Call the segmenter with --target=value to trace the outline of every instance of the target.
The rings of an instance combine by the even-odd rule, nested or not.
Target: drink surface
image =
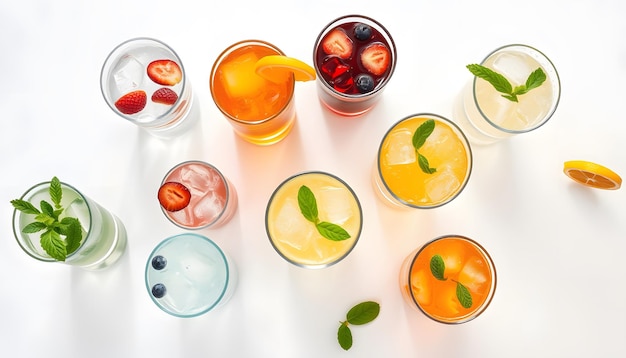
[[[435,126],[433,131],[419,150],[420,154],[427,158],[431,168],[435,168],[436,172],[427,175],[419,166],[418,154],[413,145],[412,139],[417,128],[430,118],[424,117],[413,117],[399,122],[389,130],[382,142],[379,153],[378,164],[381,176],[389,191],[399,200],[414,206],[433,206],[445,202],[456,195],[462,189],[468,178],[471,162],[469,150],[463,138],[447,123],[435,118]]]
[[[270,55],[281,55],[276,50],[263,46],[251,44],[236,49],[230,53],[218,64],[211,84],[213,97],[220,108],[231,116],[241,121],[254,122],[273,117],[284,109],[292,98],[293,88],[293,79],[280,83],[275,83],[255,74],[255,64],[260,58]]]
[[[466,320],[483,308],[493,294],[495,272],[491,262],[480,248],[470,241],[457,237],[446,237],[430,243],[419,252],[411,267],[409,280],[410,288],[412,296],[423,311],[434,319],[450,322]],[[434,255],[440,255],[445,263],[444,280],[437,279],[431,271],[430,262]],[[472,304],[468,309],[464,307],[457,296],[457,282],[465,286],[471,294]]]
[[[234,199],[228,197],[228,191],[224,177],[216,170],[212,167],[199,162],[188,162],[174,168],[165,178],[162,182],[177,182],[182,184],[190,191],[191,195],[189,203],[184,209],[171,212],[172,211],[163,210],[166,216],[176,223],[184,227],[194,228],[203,227],[211,224],[222,217],[224,213],[228,200]]]
[[[273,245],[280,254],[289,261],[297,265],[310,266],[327,266],[340,260],[351,251],[359,237],[362,225],[362,218],[360,205],[354,194],[343,182],[332,176],[322,173],[305,173],[294,177],[282,184],[276,191],[270,200],[266,215],[266,222],[268,234]],[[350,237],[342,241],[333,241],[322,236],[317,230],[314,223],[310,222],[303,216],[298,203],[298,191],[305,184],[313,193],[317,202],[318,213],[320,221],[326,221],[340,226],[349,233]]]

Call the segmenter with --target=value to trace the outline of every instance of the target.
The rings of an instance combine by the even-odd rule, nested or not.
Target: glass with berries
[[[346,116],[356,116],[364,113],[371,109],[380,98],[380,95],[394,72],[397,57],[395,44],[390,34],[380,23],[368,17],[359,15],[347,15],[334,20],[323,29],[316,40],[313,54],[318,86],[318,94],[322,103],[333,112]]]
[[[176,53],[167,45],[159,40],[148,38],[135,38],[126,41],[115,47],[106,59],[102,67],[100,84],[102,93],[106,102],[112,110],[123,118],[155,134],[169,134],[187,127],[183,125],[190,112],[192,100],[192,93],[191,86],[186,76],[182,62]]]
[[[229,221],[236,211],[238,204],[236,189],[227,178],[214,166],[201,161],[186,161],[177,165],[168,172],[163,179],[157,195],[162,210],[166,217],[174,224],[185,229],[198,229],[219,227]]]

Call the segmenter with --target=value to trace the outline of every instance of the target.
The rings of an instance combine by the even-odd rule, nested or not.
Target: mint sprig
[[[445,262],[440,254],[435,254],[437,255],[432,256],[430,262],[430,269],[433,276],[437,279],[442,281],[446,281],[448,279],[444,276],[445,268]],[[473,303],[472,297],[470,292],[468,288],[460,282],[455,280],[450,280],[456,283],[456,296],[462,306],[467,309],[471,307]]]
[[[298,202],[300,210],[304,217],[309,221],[315,224],[318,232],[325,238],[334,241],[342,241],[350,238],[350,234],[339,225],[319,220],[318,214],[317,201],[312,191],[308,187],[303,185],[299,188],[298,195]]]
[[[502,97],[514,102],[518,102],[518,96],[526,93],[544,83],[547,77],[544,71],[540,68],[538,68],[529,75],[525,83],[515,87],[502,75],[484,66],[477,64],[470,64],[466,66],[472,74],[489,82],[498,92],[502,93]]]
[[[345,350],[349,350],[352,346],[353,342],[352,333],[348,325],[361,325],[366,324],[374,320],[379,315],[380,309],[380,304],[373,301],[366,301],[356,305],[349,310],[346,316],[346,320],[341,322],[339,327],[337,336],[340,346]]]
[[[412,143],[418,157],[418,163],[422,171],[427,174],[432,174],[436,172],[436,168],[431,168],[427,158],[418,151],[424,144],[427,138],[431,135],[434,130],[435,126],[435,121],[432,119],[428,119],[419,126],[414,133],[412,139]]]
[[[10,200],[13,207],[24,214],[34,215],[34,221],[26,225],[22,230],[22,233],[31,234],[43,231],[40,237],[40,244],[47,254],[57,261],[65,261],[67,256],[77,250],[82,240],[82,226],[77,218],[67,217],[59,220],[60,215],[66,210],[61,206],[62,194],[62,190],[60,180],[55,176],[51,179],[49,190],[50,197],[54,206],[47,201],[43,200],[39,203],[40,209],[38,209],[30,202],[20,199]]]

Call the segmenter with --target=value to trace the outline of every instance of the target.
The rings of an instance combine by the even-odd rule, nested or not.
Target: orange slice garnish
[[[293,72],[295,81],[310,81],[316,78],[315,70],[310,66],[302,61],[294,58],[280,55],[269,55],[261,58],[256,62],[255,69],[256,73],[270,81],[277,83],[284,83]]]
[[[601,165],[591,162],[579,160],[573,161],[565,161],[563,170],[566,175],[578,183],[590,187],[608,190],[615,190],[621,187],[622,180],[620,176],[611,170]]]

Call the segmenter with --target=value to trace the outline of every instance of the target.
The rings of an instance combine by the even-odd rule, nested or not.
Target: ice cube
[[[202,221],[211,222],[217,218],[224,208],[225,204],[224,202],[215,192],[211,191],[205,195],[194,205],[193,212],[194,216]]]
[[[487,266],[483,259],[477,256],[473,256],[466,262],[459,274],[459,281],[463,284],[472,292],[480,292],[483,287],[488,280],[487,274],[488,270]]]
[[[514,87],[525,83],[530,73],[531,73],[539,66],[528,56],[520,53],[506,52],[496,54],[493,60],[493,69],[497,72],[505,76],[511,83]]]
[[[305,219],[300,210],[296,199],[288,198],[285,203],[281,208],[275,220],[275,227],[279,238],[283,243],[292,247],[298,250],[304,250],[309,246],[315,230],[314,224]]]
[[[144,78],[145,71],[144,70],[144,66],[138,59],[131,55],[126,55],[122,57],[113,70],[113,78],[115,86],[120,95],[136,89],[140,87]]]
[[[185,209],[173,212],[168,212],[169,216],[173,219],[172,220],[183,225],[190,226],[192,225],[192,216],[191,209],[188,205]]]
[[[413,133],[407,129],[400,129],[390,133],[387,141],[389,143],[387,147],[388,150],[385,156],[385,164],[390,166],[397,165],[410,164],[416,162],[416,152],[414,146],[413,148],[412,139]]]
[[[318,207],[320,219],[334,224],[341,225],[343,224],[356,214],[352,211],[352,205],[353,199],[351,194],[347,189],[331,186],[327,186],[320,189],[317,194],[318,198]]]
[[[420,305],[429,305],[431,302],[432,294],[427,282],[428,273],[424,270],[420,270],[411,275],[411,285],[414,297]]]
[[[457,177],[452,169],[448,166],[440,166],[435,173],[432,174],[425,182],[425,188],[426,194],[432,202],[440,202],[445,200],[453,193],[458,190],[461,185],[461,180]]]
[[[253,53],[246,53],[223,65],[220,74],[220,78],[223,85],[228,96],[232,98],[253,97],[257,96],[262,90],[265,85],[265,80],[256,74],[255,69],[255,65],[259,58]]]
[[[181,182],[189,188],[193,195],[203,195],[209,191],[214,189],[219,183],[221,179],[215,172],[205,166],[197,164],[191,164],[181,168]]]

